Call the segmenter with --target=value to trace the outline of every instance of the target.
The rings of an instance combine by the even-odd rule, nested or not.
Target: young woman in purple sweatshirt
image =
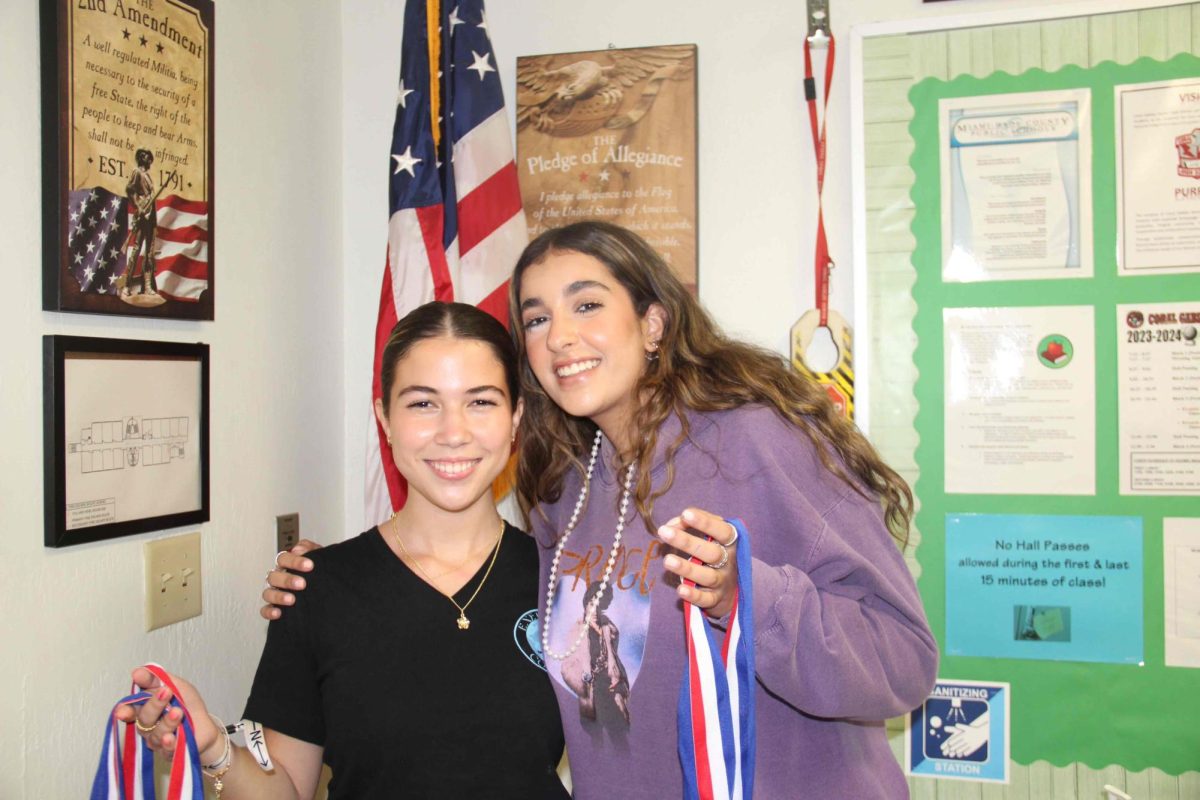
[[[935,681],[938,650],[901,552],[911,518],[912,494],[853,425],[837,414],[818,385],[791,370],[779,355],[726,338],[654,250],[636,234],[605,222],[584,222],[546,232],[530,243],[516,266],[511,286],[512,329],[522,360],[522,393],[527,403],[519,437],[518,498],[541,548],[541,645],[561,711],[576,799],[654,800],[681,797],[683,776],[677,752],[676,706],[687,659],[681,598],[700,606],[719,627],[730,610],[738,577],[732,529],[722,518],[741,518],[752,539],[753,614],[758,744],[754,784],[758,798],[904,798],[906,782],[885,738],[884,721],[921,704]],[[271,584],[293,589],[296,577],[275,572]],[[279,564],[303,570],[300,556],[283,555]],[[267,589],[268,602],[287,596]]]
[[[935,681],[938,650],[898,545],[907,536],[912,494],[853,425],[837,414],[818,385],[791,370],[779,356],[726,338],[653,249],[634,233],[606,223],[586,222],[546,232],[530,244],[517,264],[511,286],[513,332],[518,343],[527,416],[519,438],[518,493],[536,539],[543,545],[541,619],[547,621],[545,656],[562,714],[576,798],[681,798],[682,774],[677,754],[676,705],[687,659],[680,597],[699,605],[716,621],[728,613],[737,576],[735,558],[716,570],[732,531],[719,517],[741,518],[752,538],[757,722],[756,796],[762,798],[906,798],[906,782],[886,740],[883,721],[921,704]],[[593,619],[581,601],[598,581],[606,583],[603,616],[619,644],[614,653],[594,653]],[[611,569],[607,569],[622,509],[625,515]],[[694,565],[674,551],[696,556],[707,565]],[[577,688],[590,683],[586,704]],[[588,682],[574,677],[591,667]]]

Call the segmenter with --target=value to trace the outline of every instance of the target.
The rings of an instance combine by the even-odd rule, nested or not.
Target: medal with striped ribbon
[[[749,536],[740,520],[728,520],[738,531],[736,559],[738,570],[738,585],[722,647],[718,649],[703,611],[690,603],[684,602],[685,632],[688,660],[678,703],[678,746],[684,781],[684,800],[748,800],[752,797],[755,755],[755,708],[751,563]]]
[[[145,739],[137,734],[133,723],[125,723],[123,751],[115,712],[124,705],[140,706],[153,696],[149,691],[138,691],[118,701],[110,714],[104,738],[100,760],[89,800],[155,800],[153,753]],[[172,691],[171,705],[179,708],[184,716],[176,735],[185,745],[176,747],[170,772],[167,800],[204,800],[200,759],[190,714],[180,700],[178,690],[165,671],[159,665],[149,664],[145,667]]]

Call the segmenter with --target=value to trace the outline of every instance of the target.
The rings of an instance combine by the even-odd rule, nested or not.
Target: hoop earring
[[[653,341],[649,343],[650,350],[645,353],[646,360],[652,362],[659,360],[659,354],[658,350],[659,346],[659,341]]]

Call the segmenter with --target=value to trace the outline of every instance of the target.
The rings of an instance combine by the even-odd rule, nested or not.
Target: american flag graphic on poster
[[[372,401],[381,396],[380,374],[382,351],[392,327],[403,314],[432,299],[473,303],[506,322],[508,277],[527,239],[514,159],[511,134],[482,0],[408,0],[405,11],[399,83],[395,97],[396,111],[389,162],[389,218],[387,252],[375,338]],[[366,469],[366,518],[369,525],[384,520],[406,500],[406,487],[392,460],[385,433],[371,413]]]
[[[126,298],[140,293],[145,284],[136,285],[147,273],[144,251],[137,255],[133,273],[128,270],[135,251],[135,242],[131,237],[136,210],[126,198],[99,186],[69,192],[68,247],[69,271],[78,284],[81,293],[122,296],[121,289],[127,286]],[[169,195],[155,200],[157,216],[153,250],[155,266],[153,277],[157,294],[176,301],[196,302],[209,287],[208,258],[209,227],[207,203]]]

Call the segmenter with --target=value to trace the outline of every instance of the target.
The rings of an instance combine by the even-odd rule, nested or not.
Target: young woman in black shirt
[[[330,798],[567,798],[555,771],[564,746],[555,698],[536,647],[537,555],[533,539],[504,523],[494,505],[490,487],[508,462],[522,410],[513,343],[499,322],[470,305],[433,302],[412,312],[397,324],[383,354],[382,395],[375,408],[397,466],[409,485],[407,502],[388,522],[309,556],[320,566],[290,613],[271,624],[245,716],[264,724],[273,773],[261,770],[246,751],[232,746],[192,685],[172,675],[194,724],[201,761],[219,779],[223,798],[313,798],[324,762],[331,767]],[[133,681],[156,695],[141,707],[117,711],[165,755],[173,752],[182,713],[169,705],[170,693],[146,669],[137,668]]]

